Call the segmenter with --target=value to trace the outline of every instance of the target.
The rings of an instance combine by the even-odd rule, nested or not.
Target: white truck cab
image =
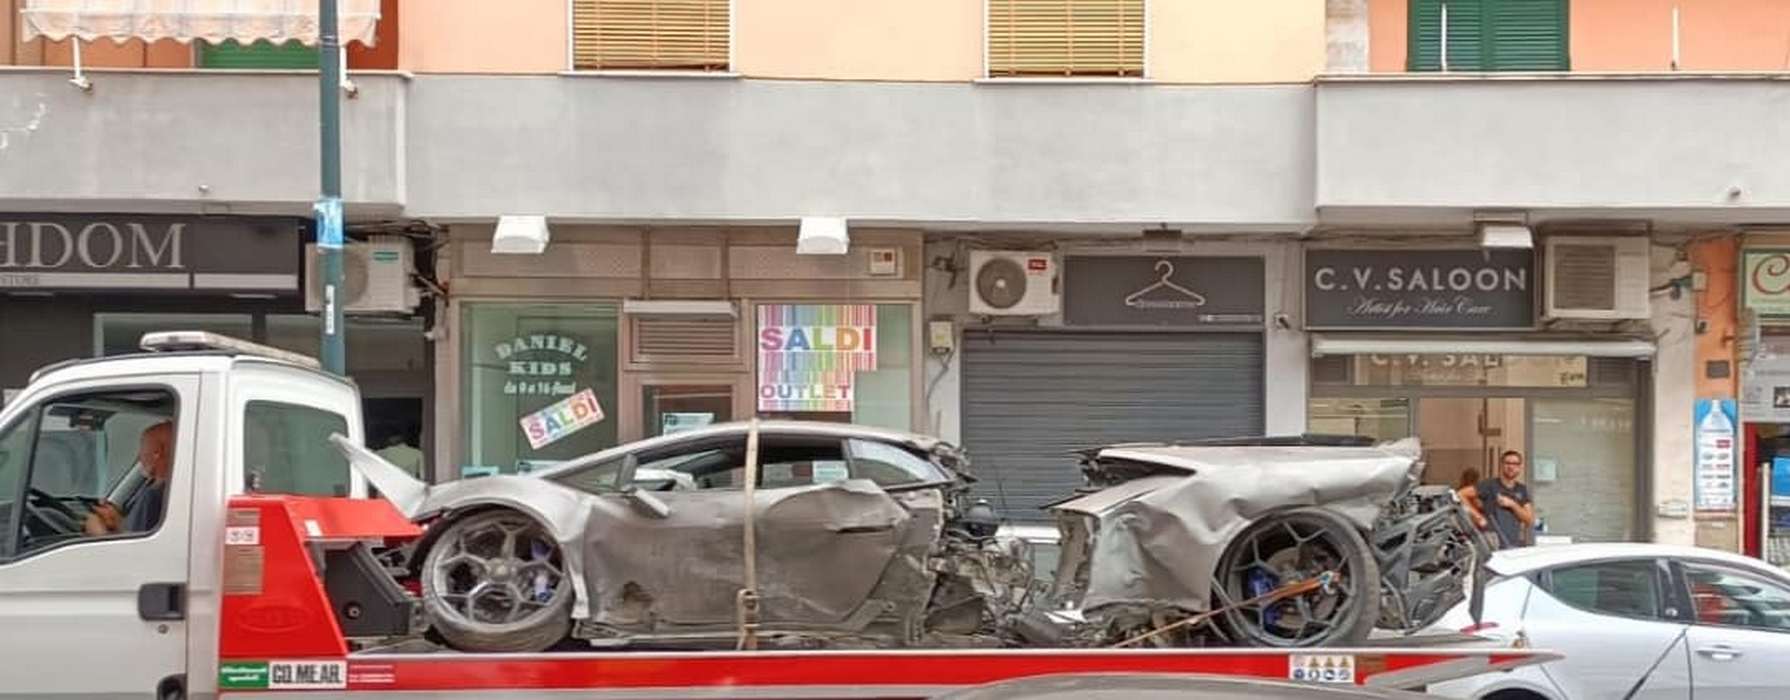
[[[71,361],[44,368],[0,413],[0,631],[0,697],[179,697],[186,673],[215,674],[217,606],[228,497],[258,491],[293,494],[364,497],[367,486],[327,438],[334,432],[364,442],[359,394],[352,382],[320,371],[310,358],[206,333],[175,332],[145,335],[143,354]]]

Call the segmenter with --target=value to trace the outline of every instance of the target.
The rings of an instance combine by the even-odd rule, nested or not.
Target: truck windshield
[[[350,469],[347,458],[329,443],[331,433],[350,434],[346,418],[336,413],[312,407],[271,401],[249,401],[246,407],[244,441],[245,491],[252,492],[323,496],[345,496],[349,493]]]

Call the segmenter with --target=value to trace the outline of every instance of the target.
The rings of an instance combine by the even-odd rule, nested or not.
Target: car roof
[[[924,451],[943,445],[942,441],[934,437],[855,424],[815,421],[777,420],[762,420],[757,422],[761,433],[773,433],[785,436],[801,436],[867,439],[906,445]],[[751,423],[747,421],[735,421],[710,425],[622,444],[591,454],[571,459],[536,472],[539,476],[548,476],[602,462],[630,453],[673,446],[681,443],[744,434],[749,430]]]
[[[1658,543],[1571,543],[1573,544],[1541,545],[1501,550],[1495,553],[1487,566],[1502,575],[1516,576],[1564,565],[1604,560],[1646,557],[1682,560],[1701,560],[1724,564],[1782,578],[1787,575],[1781,570],[1768,565],[1758,559],[1727,551],[1708,548]]]

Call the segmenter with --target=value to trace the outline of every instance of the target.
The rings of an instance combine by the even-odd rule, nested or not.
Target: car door
[[[131,387],[120,389],[115,381],[67,385],[12,412],[0,431],[1,501],[10,501],[0,538],[0,695],[36,698],[67,696],[148,697],[187,671],[186,600],[190,514],[199,392],[198,376],[137,377]],[[85,531],[87,516],[100,498],[116,504],[121,513],[116,530]],[[145,461],[166,467],[165,478],[141,482]]]
[[[1562,652],[1564,658],[1542,667],[1547,676],[1567,697],[1576,699],[1623,698],[1639,683],[1635,698],[1682,699],[1691,697],[1689,668],[1682,637],[1686,624],[1675,619],[1679,612],[1670,593],[1670,571],[1663,563],[1651,558],[1625,558],[1565,565],[1541,572],[1539,585],[1525,606],[1521,630],[1533,648]]]
[[[762,620],[768,625],[787,623],[825,627],[843,624],[861,611],[905,533],[908,512],[871,480],[851,480],[842,438],[766,431],[760,435],[758,479],[750,505],[745,497],[746,436],[737,432],[656,446],[629,456],[621,479],[665,504],[662,514],[600,506],[591,527],[602,531],[587,542],[593,613],[598,622],[633,630],[731,628],[737,623],[736,594],[747,585],[745,529],[750,514],[755,534],[757,585]]]
[[[1694,621],[1688,635],[1693,682],[1699,697],[1746,699],[1783,698],[1790,694],[1790,583],[1753,572],[1712,562],[1689,561],[1679,563],[1684,592],[1690,599]]]

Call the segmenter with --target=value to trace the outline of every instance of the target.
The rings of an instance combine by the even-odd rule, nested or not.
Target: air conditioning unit
[[[420,295],[411,278],[414,271],[414,250],[409,240],[402,237],[376,237],[364,243],[350,242],[343,248],[343,313],[348,314],[388,314],[413,312],[420,301]],[[312,312],[323,311],[322,258],[315,244],[306,244],[306,310]]]
[[[1554,236],[1547,239],[1545,245],[1545,296],[1544,315],[1551,319],[1623,320],[1649,318],[1650,241],[1647,237],[1625,236]]]
[[[972,251],[970,257],[970,310],[972,314],[987,316],[1038,316],[1055,314],[1060,310],[1061,300],[1058,283],[1058,264],[1052,253],[1017,251]]]

